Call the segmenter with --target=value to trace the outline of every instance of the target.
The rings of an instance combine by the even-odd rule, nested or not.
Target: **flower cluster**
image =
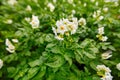
[[[14,5],[18,2],[15,0],[8,0],[8,4],[10,5]]]
[[[32,11],[32,9],[30,5],[27,5],[26,10],[27,11]]]
[[[73,0],[67,0],[69,4],[72,4],[73,2]]]
[[[105,7],[104,6],[103,11],[107,13],[109,9],[107,8],[109,7]]]
[[[119,6],[119,0],[104,0],[105,3],[110,3],[110,2],[114,3],[114,4],[115,7]]]
[[[11,19],[9,19],[4,22],[7,24],[12,24],[13,22],[13,20]]]
[[[51,12],[53,12],[55,8],[55,7],[52,3],[48,3],[47,7],[49,8]]]
[[[105,17],[101,16],[101,10],[98,10],[93,13],[93,18],[97,19],[97,21],[99,21],[103,19]]]
[[[113,51],[109,50],[105,52],[101,55],[102,59],[110,59],[108,58],[112,57],[112,52]]]
[[[64,18],[56,22],[56,24],[57,28],[53,27],[52,28],[53,31],[55,35],[55,38],[59,40],[64,40],[64,35],[67,36],[69,36],[71,33],[71,35],[76,33],[77,29],[78,29],[78,25],[83,26],[87,25],[86,24],[86,20],[84,18],[80,18],[80,20],[76,19],[78,18],[73,17],[71,20],[67,19],[64,19]]]
[[[95,36],[99,39],[99,40],[105,42],[103,41],[107,41],[108,37],[107,36],[103,36],[104,32],[104,27],[99,27],[98,30],[98,35]]]
[[[6,45],[6,50],[11,53],[14,53],[15,51],[15,46],[13,45],[9,39],[6,39],[5,43]],[[12,39],[12,42],[17,43],[18,43],[18,40],[16,39]]]
[[[86,19],[84,18],[80,18],[80,20],[78,22],[80,26],[85,26],[86,24]]]
[[[73,18],[70,20],[66,19],[62,19],[56,22],[56,24],[57,28],[52,27],[52,29],[55,35],[55,38],[59,40],[64,40],[63,36],[64,38],[64,35],[69,36],[71,33],[71,35],[76,33],[76,31],[78,28],[78,22],[77,18]]]
[[[0,58],[0,69],[1,69],[3,65],[3,62]]]
[[[120,72],[120,64],[119,62],[116,66],[116,67]]]
[[[110,71],[109,67],[107,67],[104,65],[97,65],[96,69],[97,67],[97,73],[100,77],[101,75],[101,80],[112,80],[113,77],[112,76],[110,73],[111,73],[111,69]]]
[[[32,21],[30,23],[33,29],[36,28],[38,28],[40,23],[38,17],[39,16],[32,15]]]

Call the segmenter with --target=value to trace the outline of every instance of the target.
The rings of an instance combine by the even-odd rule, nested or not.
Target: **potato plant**
[[[120,78],[120,20],[120,0],[0,0],[0,80],[119,80]]]

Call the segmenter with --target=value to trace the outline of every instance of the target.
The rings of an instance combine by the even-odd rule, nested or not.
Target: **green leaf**
[[[0,77],[2,77],[2,72],[0,70]]]
[[[96,58],[95,55],[92,54],[88,52],[84,51],[83,52],[87,57],[91,59],[95,59]]]
[[[77,49],[76,51],[78,55],[79,54],[82,59],[83,57],[82,50],[81,49]]]
[[[114,51],[116,51],[116,50],[111,44],[108,48]]]
[[[42,37],[40,37],[34,41],[38,44],[43,44],[44,42],[44,38]]]
[[[38,67],[33,67],[35,68],[30,68],[27,75],[29,80],[35,76],[38,72],[40,68]]]
[[[72,59],[66,54],[64,54],[65,61],[66,59],[71,67],[72,64]]]
[[[96,71],[97,71],[96,67],[98,64],[98,62],[93,61],[91,62],[90,63],[90,67]]]
[[[23,36],[23,32],[21,31],[17,31],[16,30],[15,35],[21,37],[19,36]]]
[[[50,43],[45,47],[48,49],[54,47],[56,45],[54,43]]]
[[[18,57],[16,53],[12,53],[14,54],[11,54],[7,56],[6,56],[2,59],[8,63],[12,62],[10,61],[15,61],[19,58]]]
[[[40,70],[35,77],[34,76],[32,80],[42,80],[42,77],[45,75],[46,71],[46,66],[41,66],[41,69]]]
[[[24,70],[20,70],[20,67],[18,67],[15,71],[14,73],[17,73],[14,78],[14,80],[18,80],[19,78],[23,77],[26,72],[28,68],[27,68]]]
[[[54,47],[50,50],[52,53],[58,53],[62,54],[61,49],[60,47],[56,46]]]
[[[75,52],[75,57],[76,61],[80,63],[84,63],[81,57],[78,53]]]
[[[40,60],[38,58],[37,60],[27,63],[32,67],[38,66],[40,64]]]
[[[87,76],[83,79],[86,80],[93,80],[91,76]]]
[[[52,59],[49,60],[51,62],[45,63],[48,66],[53,68],[56,68],[59,67],[63,65],[64,61],[63,57],[62,56],[56,55],[52,57]],[[51,60],[51,61],[50,60]]]
[[[0,38],[0,43],[3,42],[5,42],[1,39]]]
[[[51,73],[52,74],[49,74],[46,80],[54,80],[55,74]]]
[[[90,75],[90,73],[87,67],[84,67],[84,69],[86,73],[86,74]]]
[[[25,56],[31,56],[31,52],[30,51],[26,51],[24,52]]]
[[[45,41],[50,42],[52,42],[54,38],[55,37],[51,34],[47,34],[45,38]]]
[[[94,53],[98,53],[99,52],[98,48],[94,48],[96,47],[92,48],[88,48]]]
[[[28,76],[26,74],[25,76],[20,79],[22,80],[28,80]]]
[[[7,70],[9,74],[8,73],[8,77],[12,78],[13,77],[17,74],[18,70],[14,67],[8,67]]]
[[[80,45],[78,43],[74,43],[73,45],[72,43],[71,49],[75,49],[80,48]]]
[[[88,39],[86,39],[83,41],[82,42],[80,45],[81,48],[84,48],[92,42],[92,40]]]
[[[100,77],[96,76],[95,76],[91,79],[94,80],[101,80]]]

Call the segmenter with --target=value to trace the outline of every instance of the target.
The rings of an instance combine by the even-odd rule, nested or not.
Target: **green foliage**
[[[0,0],[0,57],[3,61],[3,65],[1,69],[0,70],[0,80],[100,80],[100,77],[98,76],[96,70],[97,72],[96,66],[100,64],[104,64],[110,68],[112,72],[113,80],[119,80],[120,76],[120,71],[117,70],[116,66],[120,61],[119,57],[120,49],[120,11],[119,7],[115,5],[115,2],[110,2],[106,3],[105,0],[95,0],[93,3],[92,0],[72,0],[60,0],[56,0],[56,2],[52,2],[55,0],[16,0],[18,1],[14,5],[8,4],[8,0]],[[77,29],[75,34],[67,36],[64,36],[64,40],[58,40],[54,37],[55,35],[52,30],[52,27],[56,27],[56,22],[61,19],[65,18],[66,19],[70,19],[72,18],[75,17],[79,20],[81,18],[85,18],[86,20],[86,25],[82,26],[78,24],[78,29]],[[95,36],[98,34],[98,28],[102,26],[104,26],[105,30],[104,29],[105,34],[108,38],[107,42],[101,41]],[[38,18],[40,22],[38,28],[33,28],[31,24],[30,23],[32,16],[33,15],[38,16]],[[9,39],[11,43],[15,46],[15,52],[11,53],[7,50],[6,39]],[[105,19],[101,20],[93,18],[93,13],[98,10],[102,11],[101,12],[101,14],[104,18]],[[113,56],[108,59],[104,59],[100,56],[107,51],[112,51],[112,55]],[[49,7],[47,6],[49,2],[53,4],[55,8],[53,12],[51,12]],[[18,39],[18,43],[14,43],[11,39]],[[26,10],[27,5],[31,6],[31,10]],[[104,11],[103,8],[104,8],[107,7],[109,11]],[[30,18],[30,21],[25,20],[25,18]],[[120,5],[120,1],[118,0],[118,4]],[[8,21],[12,19],[12,22]],[[68,2],[71,1],[72,3]],[[97,4],[98,1],[98,6]]]

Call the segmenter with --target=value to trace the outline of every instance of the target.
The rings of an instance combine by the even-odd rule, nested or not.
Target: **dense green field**
[[[0,0],[0,80],[120,80],[120,0]]]

